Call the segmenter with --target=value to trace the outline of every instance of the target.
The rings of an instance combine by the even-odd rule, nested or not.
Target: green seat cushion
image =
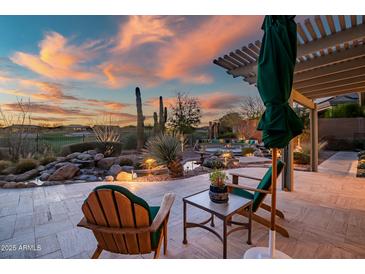
[[[253,200],[254,195],[251,193],[245,190],[236,188],[232,188],[232,193],[241,197],[248,199]]]
[[[265,190],[269,190],[271,186],[272,172],[272,167],[270,167],[265,174],[261,181],[257,187],[257,189]],[[256,192],[254,193],[253,206],[253,212],[255,212],[257,210],[261,203],[263,201],[267,194],[263,193]],[[277,174],[280,174],[284,166],[284,164],[282,161],[278,160],[277,163]]]
[[[157,247],[159,240],[161,232],[162,226],[155,232],[151,233],[151,245],[153,249],[157,248]],[[159,206],[151,206],[150,209],[150,213],[153,219],[155,218],[160,208]]]

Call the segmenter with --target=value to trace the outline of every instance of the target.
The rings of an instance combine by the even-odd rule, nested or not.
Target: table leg
[[[223,259],[226,259],[227,257],[227,218],[224,218],[223,225]]]
[[[185,201],[183,201],[183,244],[187,244],[187,233],[186,228],[187,230],[186,225],[186,214],[187,206]]]
[[[214,216],[215,215],[211,214],[211,221],[210,226],[213,227],[215,226],[214,221]]]
[[[249,213],[248,228],[248,237],[247,244],[251,245],[252,244],[251,239],[252,223],[252,202],[249,207]]]

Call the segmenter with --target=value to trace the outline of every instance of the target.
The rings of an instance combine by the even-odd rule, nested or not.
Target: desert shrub
[[[220,169],[224,167],[224,164],[222,160],[217,157],[214,157],[214,156],[204,160],[203,165],[204,166],[208,168],[215,169]]]
[[[161,164],[165,164],[169,170],[171,177],[179,177],[183,175],[183,166],[181,163],[181,144],[179,140],[176,136],[172,135],[168,135],[157,135],[149,139],[146,145],[146,154],[157,161],[157,162]]]
[[[300,152],[294,152],[294,163],[299,164],[304,164],[302,165],[309,164],[310,162],[310,156],[307,154]]]
[[[135,170],[139,170],[144,169],[144,165],[140,162],[136,162],[136,164],[135,162],[133,166]]]
[[[58,159],[54,156],[45,156],[41,158],[40,157],[39,163],[42,165],[46,165],[57,160]]]
[[[324,113],[325,118],[340,118],[361,117],[365,117],[365,107],[358,105],[360,104],[354,103],[350,103],[352,104],[343,104],[335,106],[330,109],[326,110],[325,115]]]
[[[12,162],[10,161],[4,160],[0,160],[0,173],[4,170],[8,168],[12,165]]]
[[[119,162],[119,165],[122,166],[133,166],[134,164],[133,160],[128,158],[121,158]]]
[[[16,164],[15,169],[15,174],[20,174],[33,169],[37,167],[38,166],[38,162],[36,160],[32,159],[22,159]]]
[[[242,156],[247,156],[245,155],[251,154],[255,152],[255,149],[252,147],[243,147],[242,150]]]
[[[137,147],[137,139],[136,135],[137,134],[131,133],[127,135],[122,139],[123,147],[124,150],[129,150],[136,149]]]
[[[84,143],[79,143],[75,144],[67,145],[62,148],[61,154],[64,156],[76,152],[83,152],[89,150],[95,150],[99,153],[103,153],[106,157],[113,156],[118,156],[121,154],[122,148],[122,144],[118,142],[107,142],[103,143],[97,142],[82,142]]]
[[[10,159],[9,150],[8,148],[4,147],[0,147],[0,160],[5,160]],[[3,140],[0,141],[3,142]]]

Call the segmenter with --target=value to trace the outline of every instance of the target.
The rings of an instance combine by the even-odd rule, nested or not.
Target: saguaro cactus
[[[159,98],[159,123],[160,131],[163,132],[164,130],[165,123],[164,122],[164,113],[163,98],[161,95]]]
[[[141,95],[139,87],[136,87],[135,91],[136,97],[137,118],[137,127],[136,131],[137,139],[137,150],[141,150],[143,148],[144,144],[144,118],[143,114],[142,105]]]
[[[159,129],[158,120],[158,116],[156,112],[153,113],[154,124],[153,129],[153,133],[154,135],[158,133],[158,127]]]

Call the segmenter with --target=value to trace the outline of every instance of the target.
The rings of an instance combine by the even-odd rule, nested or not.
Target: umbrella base
[[[275,250],[274,253],[274,257],[271,257],[268,247],[255,247],[248,249],[245,253],[243,259],[291,259],[291,257],[284,253],[278,250]]]

